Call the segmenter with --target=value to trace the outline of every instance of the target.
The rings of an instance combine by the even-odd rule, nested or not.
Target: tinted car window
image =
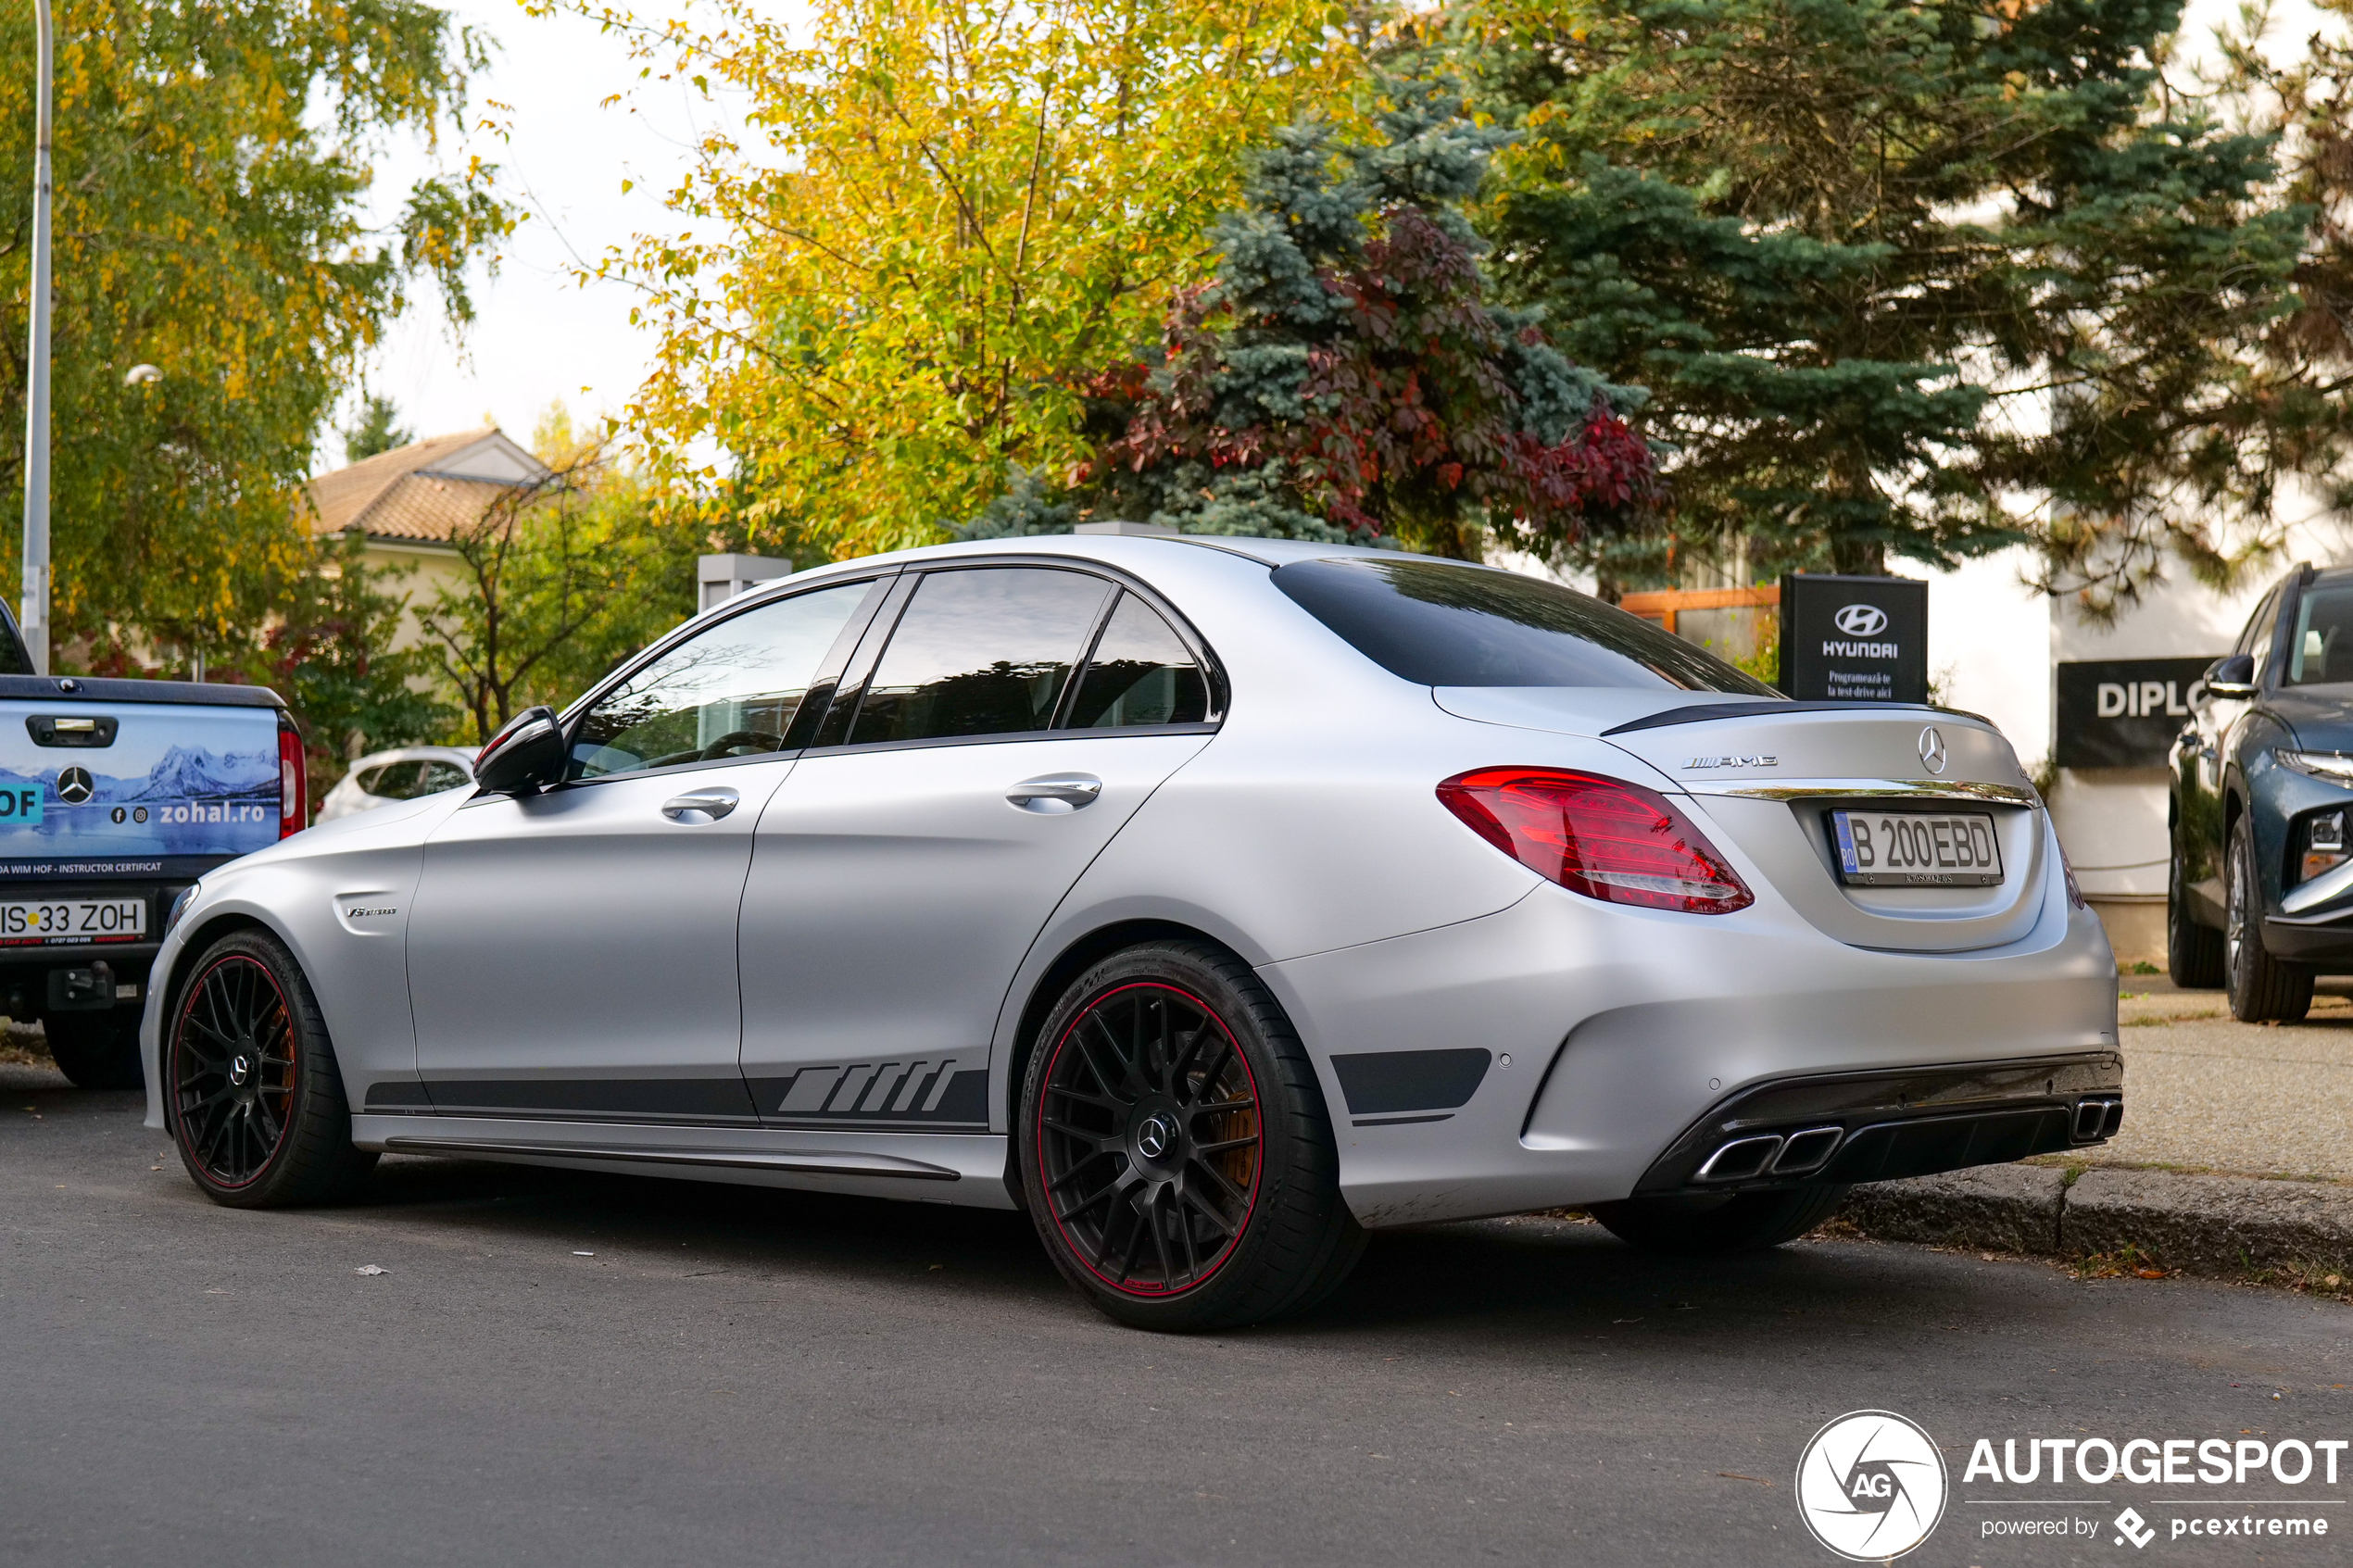
[[[430,761],[425,765],[426,772],[422,793],[430,795],[468,784],[472,782],[471,775],[466,769],[448,761]]]
[[[1050,726],[1063,690],[1111,587],[1091,575],[1052,569],[992,568],[932,572],[918,584],[875,669],[849,739],[855,744],[1046,730]]]
[[[2321,579],[2309,586],[2299,598],[2294,630],[2288,644],[2284,684],[2293,685],[2353,683],[2353,579]]]
[[[579,723],[573,740],[572,775],[577,779],[776,750],[829,649],[874,584],[860,582],[785,598],[724,620],[667,652],[605,696]]]
[[[420,764],[413,762],[401,762],[379,766],[359,775],[359,786],[364,793],[383,798],[402,799],[410,797],[414,793],[412,784]]]
[[[1426,558],[1308,560],[1277,569],[1272,581],[1293,600],[1381,668],[1417,684],[1462,686],[1583,686],[1684,689],[1776,697],[1781,693],[1666,631],[1582,594],[1532,577]]]
[[[2273,612],[2280,592],[2275,587],[2259,605],[2233,647],[2233,653],[2251,653],[2259,659],[2269,646],[2269,634],[2272,622]]]
[[[1161,615],[1135,595],[1126,593],[1110,617],[1083,674],[1068,721],[1071,727],[1112,727],[1200,722],[1208,715],[1208,686],[1203,673],[1191,654]]]

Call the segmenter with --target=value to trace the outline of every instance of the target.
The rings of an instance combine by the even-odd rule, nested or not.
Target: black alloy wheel
[[[289,951],[264,932],[245,929],[220,939],[190,966],[170,1014],[166,1058],[169,1113],[175,1144],[190,1175],[214,1200],[235,1207],[271,1207],[329,1200],[350,1191],[373,1165],[376,1158],[351,1146],[348,1105],[314,997]]]
[[[1203,943],[1153,943],[1113,956],[1079,979],[1048,1020],[1026,1075],[1021,1126],[1025,1196],[1045,1244],[1066,1278],[1107,1313],[1139,1326],[1179,1330],[1229,1327],[1304,1308],[1340,1284],[1364,1244],[1337,1191],[1337,1152],[1312,1068],[1278,1008],[1245,965]]]
[[[2231,832],[2226,867],[2226,922],[2223,937],[2226,990],[2233,1017],[2245,1022],[2300,1021],[2309,1011],[2315,974],[2309,968],[2283,962],[2268,954],[2261,933],[2262,901],[2255,863],[2248,819],[2242,815]]]
[[[2167,906],[2168,971],[2173,985],[2185,989],[2212,989],[2224,984],[2224,947],[2222,934],[2196,921],[2189,906],[2185,859],[2178,841],[2173,844],[2170,857]]]

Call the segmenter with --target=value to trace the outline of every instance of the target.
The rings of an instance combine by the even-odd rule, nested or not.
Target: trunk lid
[[[2040,801],[2006,738],[1982,718],[1927,708],[1689,699],[1689,693],[1652,703],[1648,711],[1597,723],[1583,691],[1444,688],[1436,695],[1442,709],[1479,721],[1599,736],[1675,781],[1705,831],[1743,856],[1794,909],[1824,934],[1859,947],[1920,951],[1963,951],[2021,939],[2039,919],[2048,875]],[[1841,872],[1849,855],[1880,884],[1858,884]],[[1982,861],[1988,840],[1998,850],[1999,880]],[[1850,812],[1847,840],[1842,845],[1833,813]]]

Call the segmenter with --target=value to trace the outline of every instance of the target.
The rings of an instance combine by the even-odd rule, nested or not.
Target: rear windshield
[[[1646,621],[1582,594],[1530,576],[1425,558],[1311,560],[1280,567],[1272,579],[1286,595],[1373,661],[1406,681],[1435,686],[1569,686],[1676,689],[1775,697],[1782,694],[1728,663]]]

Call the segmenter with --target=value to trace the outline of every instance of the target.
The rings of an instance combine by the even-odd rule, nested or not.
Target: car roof
[[[744,608],[747,604],[788,594],[826,580],[877,569],[896,570],[964,558],[1000,558],[1028,555],[1094,562],[1132,571],[1149,579],[1153,561],[1175,561],[1189,552],[1213,551],[1275,568],[1299,560],[1356,558],[1395,559],[1398,552],[1302,540],[1199,534],[1071,534],[1031,535],[922,546],[824,563],[774,579],[699,612],[693,621]]]

